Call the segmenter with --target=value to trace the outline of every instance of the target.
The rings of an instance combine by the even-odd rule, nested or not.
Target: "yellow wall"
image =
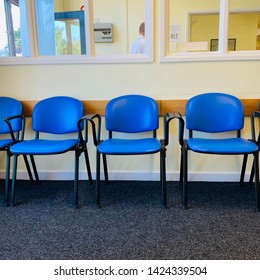
[[[257,39],[256,37],[258,25],[258,13],[246,13],[244,14],[234,14],[230,15],[229,23],[230,29],[229,27],[228,38],[236,38],[236,51],[247,50],[256,50],[256,43]],[[208,41],[208,52],[210,49],[210,45],[211,39],[217,39],[219,31],[219,14],[197,14],[190,16],[190,41],[193,42]]]
[[[259,83],[260,61],[238,61],[163,63],[159,63],[157,55],[159,50],[158,14],[156,11],[155,20],[156,31],[155,38],[155,50],[156,58],[154,63],[122,64],[34,65],[0,66],[0,94],[14,97],[23,100],[40,99],[55,95],[69,95],[83,100],[110,99],[122,94],[133,93],[138,93],[161,99],[167,99],[188,98],[196,94],[209,91],[217,91],[230,93],[242,98],[260,98]],[[226,180],[238,180],[241,163],[241,158],[237,156],[224,158],[219,156],[196,155],[197,159],[193,160],[195,155],[191,155],[191,162],[190,169],[192,173],[191,179]],[[159,157],[150,155],[130,158],[117,157],[109,158],[109,169],[113,178],[120,179],[124,178],[145,179],[159,179]],[[62,155],[62,161],[58,155],[50,158],[36,157],[41,179],[73,178],[73,155]],[[178,179],[179,163],[179,147],[177,141],[177,124],[172,122],[171,139],[167,152],[167,171],[169,179]],[[89,148],[92,168],[95,172],[95,151],[91,138]],[[19,161],[18,178],[27,178],[22,158]],[[244,137],[250,137],[249,122],[246,118]],[[29,118],[27,122],[26,138],[32,136]],[[4,176],[4,158],[1,153],[0,158],[1,164],[0,168],[2,176]],[[81,178],[85,178],[83,158],[81,158]],[[158,136],[163,138],[162,122]]]
[[[84,3],[84,0],[68,0],[62,1],[58,0],[54,0],[54,8],[55,12],[71,11],[75,11],[79,10]]]
[[[111,23],[113,31],[113,43],[95,43],[95,50],[97,54],[125,54],[130,52],[131,45],[136,38],[137,37],[140,23],[145,20],[144,4],[144,0],[133,0],[129,1],[125,0],[113,0],[109,2],[109,6],[107,3],[107,0],[99,0],[93,2],[94,8],[94,21],[102,23]]]
[[[228,35],[229,38],[236,38],[236,49],[237,51],[242,50],[256,50],[256,43],[257,39],[256,37],[258,25],[258,14],[244,14],[240,15],[236,14],[232,14],[230,17],[230,23],[232,26],[232,30],[230,27]]]

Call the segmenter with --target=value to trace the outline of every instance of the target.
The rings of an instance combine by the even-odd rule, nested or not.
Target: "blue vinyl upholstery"
[[[186,128],[190,130],[194,130],[198,131],[214,133],[238,130],[242,129],[244,125],[244,120],[243,107],[240,101],[234,96],[222,93],[211,93],[209,94],[203,94],[195,96],[191,98],[187,101],[186,108]]]
[[[105,124],[108,131],[122,132],[129,133],[134,133],[150,131],[157,130],[159,126],[159,120],[158,115],[159,115],[157,103],[150,97],[133,95],[125,95],[127,96],[118,97],[113,99],[107,104],[105,112]]]
[[[22,105],[19,100],[13,99],[15,98],[1,96],[0,99],[0,134],[8,134],[9,137],[9,128],[4,119],[5,118],[13,116],[17,116],[22,114]],[[14,132],[21,131],[22,127],[22,122],[21,118],[16,118],[11,121],[13,129]]]
[[[186,105],[186,127],[188,130],[189,137],[184,139],[184,132],[185,120],[180,116],[179,118],[183,127],[180,131],[179,141],[182,148],[181,159],[181,164],[180,179],[183,191],[183,208],[188,208],[188,150],[197,153],[224,155],[243,155],[247,157],[250,154],[254,156],[254,165],[258,175],[256,177],[255,187],[256,195],[256,211],[260,211],[259,169],[259,159],[258,161],[259,148],[254,140],[254,139],[249,140],[241,137],[241,130],[244,125],[244,115],[242,103],[238,98],[232,95],[224,93],[213,92],[200,94],[189,99]],[[243,185],[243,175],[240,178],[240,184]]]
[[[34,108],[32,115],[33,115],[32,122],[32,129],[37,132],[41,132],[57,134],[62,134],[78,132],[77,121],[83,116],[84,112],[84,108],[82,102],[74,98],[70,97],[60,97],[56,97],[48,98],[37,103]]]
[[[109,155],[119,155],[123,156],[130,155],[140,155],[160,153],[160,177],[162,188],[162,202],[164,207],[167,207],[167,198],[165,176],[165,159],[166,155],[165,142],[156,138],[156,132],[159,126],[159,115],[157,102],[153,99],[146,96],[134,94],[130,94],[117,97],[109,101],[106,107],[105,114],[105,127],[108,133],[108,138],[103,140],[98,137],[95,141],[97,148],[97,166],[96,170],[97,198],[97,202],[99,206],[101,205],[100,182],[100,157],[102,154],[105,170],[105,180],[108,181],[107,163],[106,158]],[[125,134],[131,134],[130,138],[121,137]],[[100,120],[99,124],[98,135],[100,135]],[[97,117],[101,120],[100,116]],[[145,133],[140,135],[140,133]]]
[[[10,151],[14,158],[11,198],[11,205],[15,205],[15,187],[18,155],[29,155],[31,159],[36,181],[39,181],[39,179],[35,163],[33,156],[54,155],[65,153],[69,151],[75,151],[74,183],[74,206],[78,208],[78,185],[79,157],[84,152],[89,181],[92,181],[91,173],[86,143],[86,137],[83,137],[82,132],[84,126],[83,124],[88,122],[84,117],[84,108],[82,103],[80,100],[66,96],[53,96],[39,101],[35,106],[32,113],[32,128],[35,133],[35,138],[18,142],[11,147]],[[49,137],[52,135],[59,135],[59,137]]]

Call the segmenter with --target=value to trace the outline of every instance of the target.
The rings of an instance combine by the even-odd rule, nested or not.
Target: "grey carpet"
[[[256,213],[254,206],[255,201],[254,188],[247,184],[242,188],[236,183],[190,183],[189,201],[190,209],[182,211],[181,204],[181,192],[177,182],[168,182],[169,200],[170,209],[162,209],[161,204],[161,191],[159,182],[121,181],[111,182],[107,185],[102,183],[102,209],[97,208],[95,194],[95,184],[91,185],[84,181],[80,182],[80,197],[79,209],[73,209],[73,182],[60,182],[52,181],[42,182],[38,185],[33,185],[26,181],[18,181],[16,197],[17,205],[13,207],[6,207],[2,198],[0,205],[0,259],[35,260],[90,260],[107,259],[119,260],[130,259],[137,260],[168,260],[172,259],[181,260],[260,259],[260,213]],[[3,198],[4,192],[4,182],[1,180],[0,191]]]

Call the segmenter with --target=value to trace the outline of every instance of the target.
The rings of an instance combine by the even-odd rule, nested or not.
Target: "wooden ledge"
[[[175,112],[179,112],[183,115],[185,115],[185,108],[187,100],[185,99],[179,99],[175,100],[157,100],[157,102],[159,106],[159,111],[160,115],[163,115],[168,112],[171,113]],[[104,115],[106,105],[108,101],[109,100],[82,100],[83,103],[85,108],[85,113],[89,114],[93,114],[97,113],[101,115]],[[258,109],[258,104],[260,100],[260,99],[241,99],[241,101],[244,107],[244,112],[245,116],[250,116],[252,112],[257,111]],[[21,102],[23,106],[23,114],[26,116],[31,116],[33,108],[38,101],[39,100],[23,100]]]

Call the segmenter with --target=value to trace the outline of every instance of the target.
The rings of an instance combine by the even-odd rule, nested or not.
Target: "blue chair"
[[[38,156],[59,155],[73,150],[75,154],[74,179],[74,206],[78,208],[78,193],[79,159],[80,155],[84,152],[89,182],[91,183],[92,179],[87,147],[87,120],[84,116],[84,107],[81,101],[71,97],[65,96],[55,96],[39,101],[34,108],[32,114],[32,128],[35,133],[35,138],[18,142],[11,146],[10,151],[14,158],[13,169],[13,173],[11,193],[11,206],[15,205],[15,191],[16,185],[17,163],[19,155],[28,155],[31,159],[36,181],[39,181],[39,177],[37,171],[33,156]],[[51,139],[47,136],[58,135],[57,139]]]
[[[97,147],[96,174],[97,202],[98,206],[101,207],[100,169],[100,160],[101,154],[103,158],[105,177],[105,181],[108,182],[107,162],[106,157],[108,156],[117,155],[121,156],[144,155],[160,153],[160,178],[162,189],[162,203],[164,207],[167,207],[166,177],[165,164],[166,150],[164,140],[157,139],[156,133],[159,126],[159,118],[158,105],[156,101],[149,97],[141,95],[129,94],[131,95],[124,95],[110,100],[107,105],[105,111],[105,127],[108,132],[108,138],[104,140],[100,140],[100,131],[101,119],[100,115],[92,116],[91,120],[93,125],[94,137],[94,142]],[[119,136],[115,137],[115,133],[122,133],[133,136],[130,138],[121,137]],[[98,133],[96,133],[95,126],[93,121],[96,117],[99,119],[98,128]],[[144,137],[137,136],[141,133],[146,133]]]
[[[223,93],[205,93],[193,97],[188,100],[186,104],[186,127],[189,133],[189,137],[186,139],[183,138],[184,126],[184,120],[180,116],[182,129],[180,130],[181,158],[181,166],[180,179],[183,191],[182,198],[182,204],[184,209],[188,209],[188,151],[204,154],[227,155],[247,155],[252,154],[254,157],[254,165],[256,176],[255,184],[256,200],[255,206],[257,211],[260,211],[259,169],[259,159],[258,161],[259,148],[257,144],[253,141],[241,138],[241,130],[244,125],[244,115],[242,103],[239,99],[231,95]],[[209,133],[209,137],[201,136],[194,137],[195,132]],[[214,136],[219,133],[224,133],[222,137],[216,137]],[[229,136],[233,131],[237,135]],[[223,136],[227,132],[229,132],[227,137]],[[241,178],[240,183],[242,184]]]
[[[257,118],[260,119],[260,103],[259,101],[258,107],[258,111],[253,112],[251,115],[251,120],[252,134],[252,138],[258,145],[260,148],[260,132],[259,130],[257,141],[256,138],[255,121]],[[245,155],[244,158],[242,167],[241,176],[242,180],[244,181],[244,179],[246,168],[247,163],[248,155]],[[254,184],[253,183],[255,171],[254,165],[253,163],[251,170],[249,181],[250,184]]]
[[[9,191],[10,169],[10,153],[9,149],[13,142],[21,141],[24,137],[25,119],[22,115],[22,104],[17,99],[9,97],[1,96],[0,99],[0,134],[3,136],[0,140],[0,151],[6,151],[6,167],[5,190],[5,202],[8,206],[9,202]],[[27,158],[28,157],[24,157],[25,162],[28,173],[31,181],[33,181],[33,179]],[[10,118],[10,123],[13,128],[13,132],[10,137],[10,132],[9,127],[3,119]]]

